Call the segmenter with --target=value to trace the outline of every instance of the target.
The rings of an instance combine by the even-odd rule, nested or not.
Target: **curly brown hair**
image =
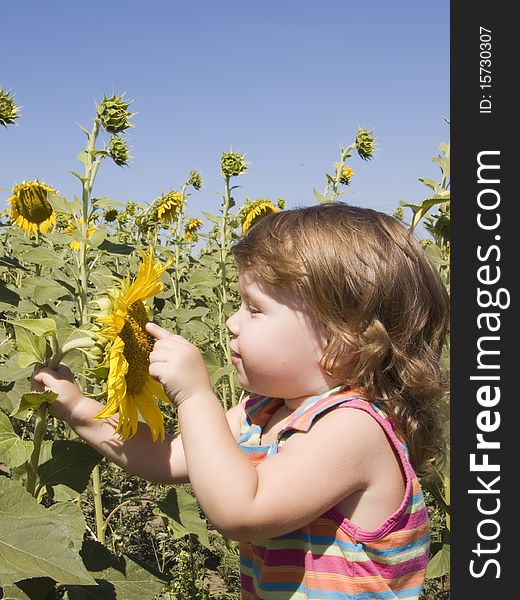
[[[408,446],[412,464],[420,477],[428,476],[441,464],[444,457],[444,441],[440,409],[446,381],[439,364],[442,347],[449,323],[449,297],[440,276],[411,232],[396,219],[378,211],[338,202],[276,212],[265,217],[234,245],[233,250],[239,269],[249,270],[266,283],[295,290],[327,329],[331,337],[320,363],[326,373],[357,388],[362,388],[368,399],[382,401],[398,432]]]

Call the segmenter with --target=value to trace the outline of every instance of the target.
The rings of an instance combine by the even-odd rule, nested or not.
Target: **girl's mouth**
[[[231,362],[234,364],[238,363],[241,359],[241,356],[237,353],[233,351],[231,353]]]

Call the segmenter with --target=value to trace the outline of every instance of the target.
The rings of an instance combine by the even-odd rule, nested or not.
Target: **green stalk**
[[[42,443],[47,429],[48,403],[43,403],[39,408],[35,410],[35,429],[33,437],[33,450],[28,463],[27,474],[27,480],[26,489],[31,495],[36,496],[36,489],[37,471],[39,464]],[[62,356],[62,352],[60,348],[59,343],[56,337],[52,336],[50,341],[52,352],[51,358],[48,364],[49,367],[55,369],[60,363]]]
[[[36,417],[35,428],[33,440],[33,450],[28,465],[27,480],[26,489],[31,495],[35,496],[37,473],[39,462],[41,447],[47,427],[47,423],[48,405],[45,403],[35,411]]]
[[[103,157],[101,154],[94,160],[93,155],[100,126],[100,120],[95,117],[93,128],[89,137],[89,141],[86,152],[85,175],[82,188],[82,227],[81,231],[83,239],[80,243],[79,261],[81,286],[79,291],[80,303],[80,326],[84,325],[87,321],[88,288],[89,272],[87,256],[88,250],[85,240],[87,236],[90,215],[91,195],[98,168]],[[104,534],[101,490],[99,465],[96,465],[92,472],[92,492],[94,501],[96,528],[96,534],[100,542],[104,543],[105,538]]]
[[[179,309],[181,305],[180,290],[180,280],[182,274],[180,270],[180,254],[182,243],[181,235],[184,212],[184,196],[187,185],[186,182],[181,188],[181,192],[183,206],[178,216],[176,230],[176,243],[175,250],[174,273],[174,287],[175,307]]]
[[[91,488],[94,502],[96,529],[96,534],[99,542],[105,545],[105,524],[103,514],[101,486],[100,473],[98,465],[92,470],[91,481],[92,485]]]
[[[220,224],[220,257],[221,291],[221,301],[219,307],[219,341],[225,355],[227,363],[231,365],[231,353],[229,345],[230,341],[229,334],[226,327],[226,318],[225,309],[228,299],[228,289],[226,263],[228,248],[228,242],[227,235],[228,231],[227,224],[230,203],[231,197],[229,184],[230,180],[230,176],[225,176],[225,190],[223,208],[223,215]],[[236,394],[233,373],[227,374],[231,398],[231,406],[236,405]],[[224,387],[223,393],[224,409],[228,410],[227,395],[227,391]]]

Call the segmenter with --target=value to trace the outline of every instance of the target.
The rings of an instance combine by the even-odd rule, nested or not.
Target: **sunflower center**
[[[51,205],[47,200],[47,191],[45,188],[38,186],[31,186],[33,187],[20,190],[18,202],[18,212],[31,223],[40,224],[47,220],[52,214],[53,210]]]
[[[149,376],[149,354],[153,348],[154,340],[145,330],[145,326],[148,321],[148,316],[144,305],[142,301],[137,301],[129,307],[124,326],[119,334],[124,343],[124,350],[123,354],[128,364],[128,370],[126,377],[127,391],[131,394],[139,394],[145,386]]]

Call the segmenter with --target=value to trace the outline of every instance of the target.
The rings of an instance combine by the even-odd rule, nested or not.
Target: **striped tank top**
[[[365,411],[378,422],[395,448],[406,479],[405,494],[400,507],[375,530],[362,530],[335,509],[330,510],[306,526],[276,538],[240,543],[240,563],[242,596],[243,600],[302,600],[306,599],[327,600],[410,600],[418,598],[423,586],[429,551],[430,536],[427,510],[419,482],[408,459],[406,445],[396,436],[390,420],[376,403],[370,403],[347,386],[341,386],[322,395],[311,398],[296,410],[277,435],[276,441],[269,446],[260,444],[262,431],[271,416],[282,404],[283,400],[252,395],[244,402],[245,416],[237,442],[254,464],[277,452],[280,447],[294,432],[308,432],[317,416],[336,408],[350,408]]]

